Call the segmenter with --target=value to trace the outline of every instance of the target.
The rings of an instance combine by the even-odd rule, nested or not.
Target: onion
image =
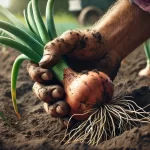
[[[91,109],[100,107],[100,105],[106,103],[112,99],[113,93],[114,90],[113,85],[109,77],[105,74],[101,72],[97,71],[88,71],[84,73],[77,73],[72,70],[69,68],[68,68],[64,70],[64,78],[63,83],[64,81],[64,86],[66,94],[66,100],[69,105],[71,109],[70,111],[70,115],[73,115],[74,118],[78,120],[84,120],[88,118],[90,114],[85,112],[89,112]]]

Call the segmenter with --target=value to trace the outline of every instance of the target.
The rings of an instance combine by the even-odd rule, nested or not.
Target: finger
[[[44,106],[45,111],[53,117],[61,117],[60,120],[61,123],[63,128],[68,128],[68,129],[72,128],[75,124],[76,122],[77,124],[77,120],[74,119],[67,116],[70,110],[70,109],[68,105],[65,101],[59,101],[58,104],[56,102],[55,106],[51,106],[50,104],[46,103],[43,104]],[[62,110],[57,112],[57,110],[60,110],[60,108],[56,109],[56,106],[59,105],[63,108],[61,108]]]
[[[39,63],[39,66],[46,69],[49,68],[53,67],[54,65],[58,63],[61,57],[61,54],[57,52],[59,51],[53,51],[54,47],[51,47],[50,51],[49,49],[45,49],[44,52],[44,53],[43,57]]]
[[[64,91],[62,87],[58,85],[52,85],[48,86],[41,84],[37,82],[33,85],[33,91],[39,99],[45,102],[50,103],[57,101],[59,99],[64,97]]]
[[[54,66],[60,59],[62,55],[66,54],[76,48],[77,48],[77,43],[78,45],[77,41],[79,41],[81,32],[79,31],[67,31],[58,38],[57,38],[51,42],[50,42],[45,46],[44,53],[43,57],[39,63],[39,66],[44,68],[48,68]]]
[[[32,62],[29,62],[27,65],[27,70],[32,80],[34,80],[34,81],[42,83],[43,82],[52,80],[53,76],[51,72],[49,71],[51,70],[41,68],[36,64]]]
[[[51,105],[47,103],[44,103],[44,108],[48,114],[49,114],[53,117],[60,117],[64,116],[68,114],[70,109],[69,110],[69,105],[64,101],[59,101]]]

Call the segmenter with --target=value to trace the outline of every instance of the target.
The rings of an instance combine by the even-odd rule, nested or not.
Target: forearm
[[[134,4],[132,4],[127,0],[119,0],[116,5],[112,7],[112,9],[108,11],[104,17],[96,24],[94,28],[100,32],[105,39],[107,44],[109,45],[110,49],[116,51],[120,56],[122,60],[125,57],[141,44],[150,37],[150,14],[144,11],[140,8]]]

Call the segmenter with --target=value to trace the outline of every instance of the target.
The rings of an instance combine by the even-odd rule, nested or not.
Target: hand
[[[69,112],[69,108],[68,104],[64,101],[65,99],[65,93],[61,84],[55,80],[53,80],[53,75],[49,69],[59,61],[62,55],[66,55],[66,59],[70,67],[74,70],[78,72],[85,70],[89,70],[96,69],[105,73],[110,76],[111,79],[114,79],[119,68],[121,60],[117,53],[109,48],[105,40],[100,33],[95,30],[87,30],[81,31],[71,30],[73,31],[68,31],[63,34],[62,35],[46,45],[44,51],[44,55],[42,59],[39,63],[39,65],[30,62],[27,66],[27,71],[28,69],[29,74],[34,81],[36,81],[33,87],[33,89],[38,98],[45,102],[44,105],[45,110],[53,117],[61,117],[66,116]],[[64,121],[66,125],[66,118]]]

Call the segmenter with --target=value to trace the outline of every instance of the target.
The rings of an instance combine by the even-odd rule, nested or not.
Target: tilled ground
[[[33,83],[30,79],[25,69],[26,63],[22,66],[21,72],[20,70],[17,86],[17,94],[19,111],[22,117],[20,121],[18,121],[14,113],[12,105],[10,90],[10,81],[11,69],[13,62],[18,54],[13,49],[1,48],[0,53],[0,92],[1,93],[0,100],[0,111],[4,113],[6,120],[7,121],[3,121],[0,117],[0,150],[29,150],[34,149],[32,150],[63,149],[75,149],[73,150],[82,149],[117,150],[150,150],[150,125],[146,125],[141,127],[136,127],[130,131],[127,131],[120,135],[110,140],[104,142],[97,147],[93,148],[85,144],[75,144],[70,147],[66,148],[62,148],[61,144],[60,144],[65,132],[59,120],[51,117],[44,112],[41,102],[33,95],[32,88]],[[146,62],[145,55],[142,47],[140,47],[126,59],[126,63],[122,65],[116,78],[114,82],[116,95],[121,92],[123,93],[127,93],[133,96],[135,101],[141,106],[145,106],[146,104],[150,104],[150,77],[139,77],[138,72],[145,66]],[[147,108],[149,112],[150,108]]]

